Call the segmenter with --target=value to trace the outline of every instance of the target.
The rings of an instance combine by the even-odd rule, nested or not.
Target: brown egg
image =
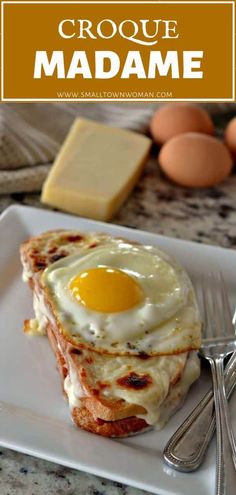
[[[225,142],[227,146],[231,152],[235,160],[236,160],[236,117],[234,117],[228,124],[225,130]]]
[[[168,141],[162,148],[159,154],[159,163],[161,168],[170,179],[180,185],[193,188],[196,187],[210,187],[221,182],[230,174],[233,164],[231,155],[225,145],[220,141],[213,137],[196,133],[187,133],[175,137]]]
[[[202,108],[193,104],[179,103],[169,103],[171,104],[165,105],[155,112],[150,123],[150,131],[154,140],[160,145],[161,145],[174,136],[188,132],[197,132],[210,135],[214,134],[214,125],[208,113]]]

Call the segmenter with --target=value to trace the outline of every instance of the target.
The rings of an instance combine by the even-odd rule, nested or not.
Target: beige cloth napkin
[[[102,122],[117,127],[121,127],[141,132],[147,132],[150,118],[157,104],[147,103],[66,103],[13,103],[0,105],[0,194],[4,194],[16,192],[32,192],[40,190],[52,163],[74,119],[79,116]],[[210,111],[229,110],[230,104],[225,105],[210,105]]]

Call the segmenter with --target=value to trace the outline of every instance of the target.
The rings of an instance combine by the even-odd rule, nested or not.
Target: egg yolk
[[[138,304],[141,300],[143,295],[141,287],[138,284],[134,279],[125,273],[119,270],[111,268],[102,267],[89,269],[81,273],[72,280],[69,287],[74,297],[87,308],[98,312],[111,313],[124,311],[129,309]]]

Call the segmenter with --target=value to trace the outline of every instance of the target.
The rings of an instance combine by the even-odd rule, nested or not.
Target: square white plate
[[[24,319],[33,316],[32,305],[32,298],[29,288],[22,282],[19,255],[19,244],[27,238],[49,229],[60,228],[77,228],[83,231],[101,231],[123,236],[147,244],[157,245],[176,257],[185,267],[194,280],[211,267],[223,270],[232,301],[232,308],[236,298],[235,268],[236,264],[236,251],[179,240],[139,231],[33,208],[12,206],[2,216],[0,222],[0,421],[0,444],[13,449],[147,490],[160,495],[188,495],[209,494],[213,493],[214,480],[215,452],[213,443],[202,467],[195,473],[187,474],[176,472],[165,465],[162,460],[162,451],[167,441],[208,387],[211,380],[207,373],[203,374],[198,382],[192,388],[183,407],[161,432],[149,432],[122,440],[108,439],[77,429],[70,420],[69,409],[62,396],[55,359],[45,337],[34,338],[26,337],[21,330]]]

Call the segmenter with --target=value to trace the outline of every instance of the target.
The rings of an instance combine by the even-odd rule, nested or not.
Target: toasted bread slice
[[[35,333],[35,329],[40,333],[44,331],[47,335],[57,360],[57,365],[60,373],[63,392],[68,399],[71,411],[71,415],[76,425],[86,430],[106,436],[116,436],[121,437],[139,432],[150,427],[154,422],[161,426],[176,409],[182,400],[192,382],[199,377],[199,363],[195,352],[185,352],[171,356],[145,357],[141,356],[116,356],[102,355],[90,349],[82,349],[74,344],[61,332],[48,295],[45,291],[41,279],[42,273],[51,264],[64,257],[69,256],[86,248],[92,249],[109,241],[111,237],[105,234],[91,234],[70,230],[58,230],[44,233],[25,242],[21,247],[21,258],[24,269],[24,279],[27,280],[34,293],[34,303],[37,322],[26,319],[24,329],[26,333]],[[155,414],[151,414],[154,408]]]

